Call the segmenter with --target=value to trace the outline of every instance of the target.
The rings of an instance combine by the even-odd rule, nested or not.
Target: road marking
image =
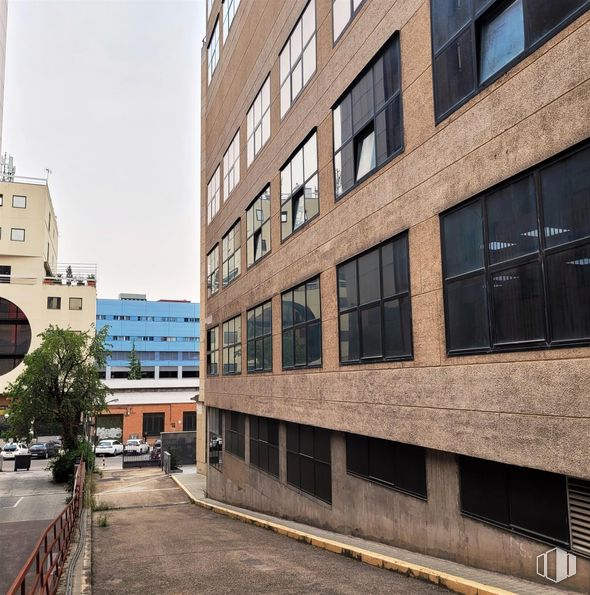
[[[20,497],[14,505],[8,506],[0,507],[0,509],[9,509],[16,508],[18,505],[23,499],[23,497]]]

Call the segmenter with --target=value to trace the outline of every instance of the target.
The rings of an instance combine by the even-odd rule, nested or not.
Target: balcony
[[[45,277],[43,283],[50,284],[76,286],[96,286],[97,267],[96,264],[68,264],[60,263],[55,267],[55,271],[52,271],[46,266],[48,273]]]

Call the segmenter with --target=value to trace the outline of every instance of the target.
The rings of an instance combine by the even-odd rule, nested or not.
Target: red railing
[[[76,471],[72,498],[62,512],[47,528],[38,541],[35,548],[8,591],[8,595],[28,595],[33,594],[54,595],[58,588],[59,580],[63,571],[71,538],[83,504],[83,490],[85,474],[85,463],[81,462]]]

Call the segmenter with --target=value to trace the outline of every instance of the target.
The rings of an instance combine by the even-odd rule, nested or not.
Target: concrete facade
[[[208,492],[214,497],[259,510],[265,510],[500,571],[535,579],[534,557],[547,549],[546,545],[461,516],[458,499],[456,453],[590,480],[590,421],[586,405],[590,383],[590,348],[582,347],[457,356],[448,356],[446,347],[440,227],[440,213],[590,137],[590,16],[586,11],[437,125],[434,112],[430,1],[384,2],[365,0],[335,45],[332,38],[332,1],[316,0],[317,63],[314,74],[281,120],[279,100],[279,54],[307,3],[302,0],[286,3],[242,0],[222,49],[216,71],[207,85],[207,47],[202,53],[201,272],[202,333],[241,313],[242,317],[242,375],[204,377],[201,398],[207,406],[332,429],[332,506],[327,505],[287,487],[282,470],[279,483],[230,455],[225,457],[223,473],[209,468]],[[336,265],[408,229],[413,340],[413,360],[342,366],[339,361]],[[336,202],[334,190],[332,107],[395,31],[400,35],[404,150]],[[347,476],[342,431],[422,446],[427,449],[428,503]],[[320,275],[323,367],[290,371],[281,370],[281,292],[316,275]],[[312,129],[317,127],[320,215],[281,242],[280,169]],[[273,372],[261,374],[246,374],[246,310],[270,298],[273,311]],[[235,281],[207,298],[207,255],[239,218],[241,223],[242,273]],[[269,182],[271,190],[271,253],[248,270],[246,266],[246,208]],[[241,179],[228,198],[222,194],[220,212],[207,224],[207,185],[239,127]],[[246,168],[247,111],[269,73],[271,92],[271,137]],[[590,563],[579,556],[577,574],[565,586],[585,591],[590,583]],[[222,7],[216,0],[208,19],[207,41]],[[206,441],[200,440],[199,462],[204,469]]]
[[[48,186],[45,180],[38,180],[34,183],[13,181],[0,182],[0,193],[3,199],[0,209],[0,266],[9,268],[9,272],[0,284],[0,296],[18,306],[28,319],[31,329],[30,351],[38,347],[41,341],[39,334],[51,324],[78,331],[94,331],[96,312],[96,267],[89,267],[79,274],[78,265],[58,265],[58,226]],[[0,376],[0,396],[8,383],[14,381],[23,370],[22,362],[16,368]],[[11,229],[24,229],[24,241],[14,241],[11,237]],[[26,197],[25,207],[13,207],[13,196]],[[49,298],[59,298],[60,308],[49,309]],[[70,299],[76,300],[76,305],[70,303]]]

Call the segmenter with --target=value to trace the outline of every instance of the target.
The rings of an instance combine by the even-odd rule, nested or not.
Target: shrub
[[[75,462],[79,457],[78,451],[67,451],[59,455],[49,464],[49,468],[52,472],[53,478],[56,483],[64,483],[73,481],[75,465]]]

